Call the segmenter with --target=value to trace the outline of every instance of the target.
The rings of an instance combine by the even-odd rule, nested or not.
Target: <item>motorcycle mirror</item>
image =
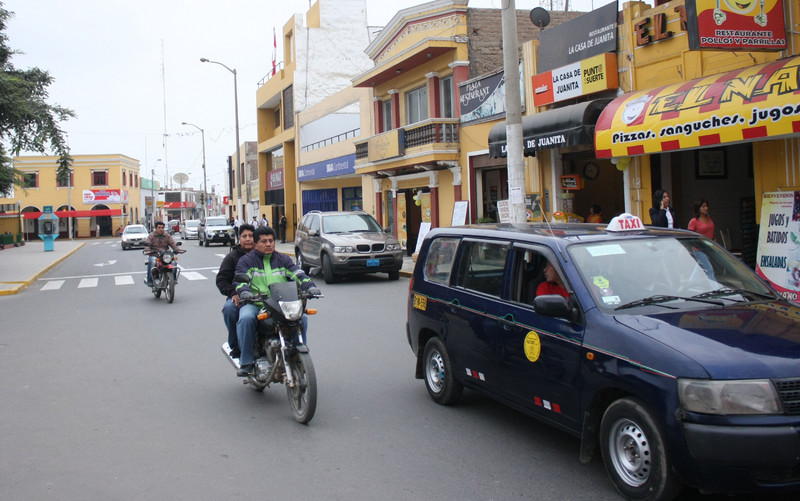
[[[178,246],[182,246],[182,241],[178,241],[180,242],[176,242],[177,247]]]
[[[243,283],[249,283],[250,281],[250,277],[246,274],[241,273],[237,273],[234,278],[234,282]]]

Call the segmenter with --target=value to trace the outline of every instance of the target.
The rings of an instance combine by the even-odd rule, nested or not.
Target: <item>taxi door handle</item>
[[[498,322],[502,325],[503,325],[506,330],[508,330],[516,326],[516,323],[512,320],[510,320],[506,318],[498,318]]]

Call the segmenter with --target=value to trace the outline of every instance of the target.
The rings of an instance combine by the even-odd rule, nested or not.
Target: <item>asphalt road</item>
[[[184,269],[173,304],[154,298],[144,286],[144,256],[137,250],[123,252],[115,239],[88,244],[19,295],[0,297],[2,324],[0,339],[0,424],[0,499],[118,500],[153,499],[359,499],[410,500],[426,498],[470,500],[542,499],[589,500],[619,499],[599,461],[583,466],[578,460],[578,440],[469,391],[455,407],[442,407],[430,401],[422,381],[413,379],[413,358],[405,338],[405,304],[409,280],[389,281],[382,275],[332,285],[316,280],[326,297],[316,302],[319,313],[310,319],[309,344],[319,383],[318,413],[307,427],[293,422],[284,388],[278,384],[261,394],[244,387],[218,348],[226,338],[220,311],[223,301],[212,281],[226,247],[201,248],[189,241],[179,261]]]

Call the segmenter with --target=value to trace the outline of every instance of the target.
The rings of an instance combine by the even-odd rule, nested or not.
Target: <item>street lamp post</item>
[[[154,195],[155,175],[155,171],[154,166],[163,159],[157,159],[154,163],[151,172],[151,222],[150,226],[151,232],[155,227],[155,220],[156,200]]]
[[[240,147],[239,130],[238,99],[238,94],[237,73],[235,69],[232,69],[220,62],[210,60],[206,58],[200,58],[200,62],[206,62],[216,64],[223,67],[233,74],[234,80],[235,117],[235,137],[236,143],[235,156],[236,160],[235,171],[237,175],[237,218],[244,218],[242,207],[241,179],[238,178],[238,173],[240,166],[240,155],[239,151]]]
[[[201,200],[203,204],[203,215],[204,217],[208,216],[208,203],[207,199],[208,195],[207,185],[206,166],[205,144],[204,135],[204,130],[196,125],[182,121],[182,125],[186,125],[191,126],[196,128],[201,131],[202,145],[202,149],[203,161],[202,165],[204,180],[203,190],[204,192]]]

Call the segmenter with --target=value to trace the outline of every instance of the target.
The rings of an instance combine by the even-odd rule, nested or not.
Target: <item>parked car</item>
[[[295,253],[298,265],[306,272],[313,266],[322,266],[325,282],[329,284],[334,283],[344,276],[376,272],[386,272],[391,280],[398,280],[403,261],[403,253],[399,241],[393,236],[385,232],[372,216],[362,211],[334,211],[328,212],[310,211],[303,217],[296,232]]]
[[[198,234],[199,244],[207,247],[212,243],[222,243],[228,245],[232,245],[235,241],[235,234],[234,229],[229,223],[226,217],[222,216],[210,216],[203,219],[198,226]]]
[[[143,243],[149,234],[146,227],[144,225],[136,224],[126,225],[121,234],[121,244],[122,250],[126,250],[130,248],[139,247],[144,247]]]
[[[166,229],[170,235],[173,235],[180,232],[180,221],[178,220],[170,220],[166,225]]]
[[[599,451],[610,479],[625,498],[658,500],[676,498],[684,483],[708,492],[742,492],[799,489],[800,414],[800,306],[781,297],[744,264],[714,242],[693,232],[646,227],[633,215],[621,215],[607,226],[592,224],[492,224],[433,229],[423,241],[410,286],[407,308],[407,339],[416,358],[415,377],[423,379],[429,394],[437,404],[456,404],[464,388],[474,389],[580,438],[580,461],[588,462]]]
[[[198,229],[201,222],[200,220],[185,220],[182,224],[180,228],[180,234],[182,239],[199,239],[198,233]]]

